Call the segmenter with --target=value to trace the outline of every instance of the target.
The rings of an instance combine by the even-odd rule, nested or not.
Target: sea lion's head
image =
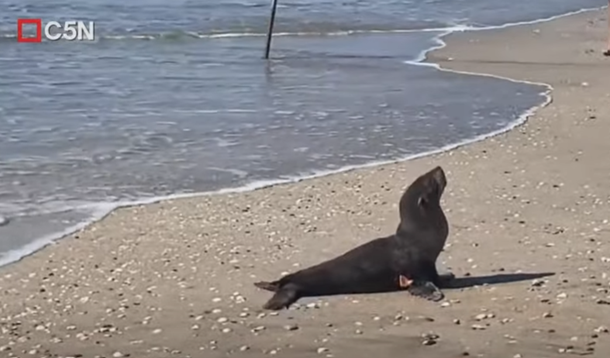
[[[442,215],[442,210],[440,206],[441,197],[447,184],[447,180],[443,169],[439,165],[431,170],[417,178],[406,190],[400,200],[399,208],[401,221],[401,226],[407,225],[410,226],[426,226],[434,223]]]

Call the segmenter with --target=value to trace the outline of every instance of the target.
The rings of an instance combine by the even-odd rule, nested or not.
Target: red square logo
[[[42,38],[42,19],[17,19],[17,42],[30,42],[32,43],[41,42]],[[27,24],[36,25],[36,35],[33,37],[23,37],[23,26]]]

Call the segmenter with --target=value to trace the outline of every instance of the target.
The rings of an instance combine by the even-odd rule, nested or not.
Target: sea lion
[[[262,308],[273,310],[287,308],[301,297],[357,293],[368,293],[394,291],[400,289],[406,290],[413,295],[437,302],[445,297],[439,288],[445,281],[454,278],[451,273],[440,276],[436,268],[436,261],[445,244],[449,232],[448,223],[440,204],[441,197],[448,182],[442,167],[438,166],[417,178],[404,192],[399,203],[400,223],[395,234],[369,241],[335,258],[316,265],[287,275],[273,282],[262,281],[254,283],[256,287],[274,292],[273,296]]]

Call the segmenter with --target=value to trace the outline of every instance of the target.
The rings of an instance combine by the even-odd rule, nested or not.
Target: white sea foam
[[[62,231],[48,234],[17,249],[11,250],[0,254],[0,266],[15,262],[37,251],[61,238],[83,229],[89,225],[102,219],[115,209],[123,207],[152,204],[161,201],[204,196],[246,192],[278,185],[293,183],[334,174],[406,161],[445,152],[507,132],[525,123],[529,117],[539,110],[552,102],[551,93],[553,89],[550,84],[520,80],[494,75],[446,69],[437,64],[425,62],[427,54],[432,51],[447,46],[442,38],[454,32],[473,31],[499,29],[516,26],[540,23],[580,13],[602,9],[606,6],[584,9],[542,19],[512,23],[496,26],[477,27],[463,26],[457,26],[446,28],[415,30],[395,30],[391,32],[443,32],[434,38],[436,45],[421,52],[415,60],[407,61],[404,64],[433,67],[441,71],[470,75],[495,78],[517,83],[522,83],[546,87],[546,91],[541,94],[546,98],[541,104],[534,106],[520,115],[518,119],[503,128],[472,138],[449,144],[433,150],[404,156],[392,160],[374,161],[363,164],[346,166],[336,169],[319,171],[275,179],[256,181],[239,187],[225,188],[214,191],[178,194],[153,197],[140,200],[97,203],[79,207],[80,211],[85,210],[90,212],[89,220],[81,222]],[[231,37],[225,34],[213,35],[220,37]],[[341,33],[354,33],[359,31],[346,31]],[[375,34],[375,30],[366,32]]]

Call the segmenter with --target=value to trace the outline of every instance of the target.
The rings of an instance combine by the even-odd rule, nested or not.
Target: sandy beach
[[[526,124],[504,134],[438,155],[243,193],[175,200],[117,210],[101,221],[14,264],[0,268],[0,357],[134,357],[258,357],[274,355],[284,357],[464,357],[550,357],[581,355],[606,358],[610,352],[610,193],[607,186],[610,181],[610,60],[601,55],[606,39],[606,9],[567,17],[544,23],[496,30],[454,34],[445,38],[449,46],[429,54],[429,61],[446,68],[551,84],[553,102],[535,113]],[[392,233],[398,224],[397,202],[404,189],[420,174],[439,164],[446,170],[449,183],[442,203],[450,223],[450,236],[438,264],[456,274],[460,288],[445,290],[445,301],[433,304],[403,292],[301,299],[292,309],[272,313],[261,308],[271,294],[257,289],[251,284],[331,258],[365,241]]]

